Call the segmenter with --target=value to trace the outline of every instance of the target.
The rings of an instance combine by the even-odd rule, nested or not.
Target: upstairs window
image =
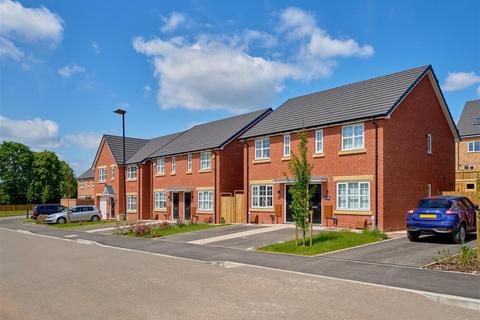
[[[468,143],[468,152],[480,152],[480,141],[471,141],[469,142]]]
[[[127,169],[127,179],[132,180],[137,178],[137,166],[128,166]]]
[[[160,158],[162,159],[158,159],[156,165],[156,169],[157,175],[161,175],[165,174],[165,162],[164,158]]]
[[[192,170],[192,155],[190,154],[188,154],[187,159],[187,172],[191,172]]]
[[[350,125],[342,127],[342,150],[349,150],[364,149],[364,124],[362,123],[360,124]]]
[[[265,139],[261,139],[255,140],[255,160],[258,160],[269,159],[270,157],[269,138],[263,138]]]
[[[80,189],[83,189],[84,187],[84,182],[82,181],[78,184],[80,185]]]
[[[201,153],[200,162],[200,170],[210,170],[211,168],[211,152],[203,152]]]
[[[323,153],[323,130],[316,130],[315,135],[315,153],[319,154]]]
[[[176,161],[175,157],[172,157],[171,160],[171,174],[175,174],[176,170]]]
[[[114,180],[115,178],[115,168],[113,165],[111,168],[111,180]]]
[[[283,136],[283,156],[286,157],[290,157],[290,152],[291,150],[290,145],[291,137],[290,139],[290,134],[287,134]]]
[[[106,181],[106,168],[100,168],[99,167],[98,172],[99,181]]]

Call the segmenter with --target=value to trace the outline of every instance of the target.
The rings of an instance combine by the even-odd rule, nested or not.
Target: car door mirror
[[[478,210],[479,208],[479,206],[478,205],[474,205],[473,208],[474,210]]]

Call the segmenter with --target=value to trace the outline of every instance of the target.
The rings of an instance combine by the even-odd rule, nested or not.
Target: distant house
[[[316,191],[313,200],[314,223],[327,224],[323,209],[332,209],[340,227],[362,227],[372,222],[384,230],[404,229],[406,212],[414,207],[420,198],[454,189],[455,173],[455,142],[458,138],[458,133],[431,66],[424,66],[290,99],[259,122],[239,138],[244,141],[244,167],[245,212],[251,223],[287,223],[293,221],[290,205],[291,197],[289,190],[292,180],[288,166],[292,153],[297,152],[300,131],[305,131],[308,138],[309,161],[314,165],[310,184]]]
[[[94,177],[93,170],[90,168],[83,173],[79,176],[77,178],[77,198],[80,199],[94,199],[95,192],[94,183]]]
[[[480,171],[480,100],[472,100],[465,103],[463,111],[458,124],[458,128],[461,140],[456,143],[456,167],[457,171],[456,188],[457,191],[477,191],[476,180],[476,176]]]

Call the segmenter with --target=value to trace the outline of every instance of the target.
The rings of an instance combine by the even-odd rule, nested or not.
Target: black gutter
[[[248,214],[249,210],[249,192],[250,188],[249,183],[249,147],[247,142],[244,142],[244,143],[246,147],[246,170],[245,174],[246,178],[246,183],[247,187],[245,192],[246,200],[246,213],[245,211],[246,216],[246,220],[249,225],[250,221],[250,215]]]
[[[214,206],[213,210],[214,212],[214,216],[213,223],[217,223],[216,217],[217,219],[217,214],[216,210],[217,206],[217,197],[218,190],[217,189],[217,155],[216,151],[212,151],[215,157],[214,160],[214,167],[215,165],[214,172],[214,191],[215,195],[214,202]],[[218,224],[220,222],[219,220]]]
[[[378,228],[378,125],[374,119],[373,123],[375,127],[375,228]]]

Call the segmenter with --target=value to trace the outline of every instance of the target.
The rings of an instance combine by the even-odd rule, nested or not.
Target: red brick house
[[[333,213],[340,227],[357,227],[373,221],[382,230],[404,229],[406,212],[415,206],[420,197],[455,189],[455,142],[458,138],[458,133],[431,66],[425,66],[290,99],[255,125],[240,137],[244,144],[244,182],[246,214],[251,222],[264,223],[283,223],[292,221],[289,205],[291,198],[288,192],[291,176],[288,166],[291,154],[297,151],[299,131],[307,131],[310,162],[314,165],[311,184],[316,186],[316,192],[312,201],[314,209],[314,222],[323,224],[332,223],[324,220],[322,209],[329,205],[333,206]]]
[[[83,173],[79,176],[77,178],[77,199],[94,199],[95,195],[95,183],[93,171],[90,167]]]
[[[147,204],[142,210],[149,213],[151,219],[186,220],[196,220],[204,222],[219,222],[220,202],[220,195],[227,193],[232,194],[239,190],[243,192],[243,145],[237,138],[271,111],[271,109],[261,110],[195,126],[179,135],[169,143],[149,155],[146,163],[151,163],[151,188],[147,189],[147,183],[144,190],[151,190],[151,208]],[[150,200],[145,191],[143,197]],[[141,216],[147,218],[146,213]]]

